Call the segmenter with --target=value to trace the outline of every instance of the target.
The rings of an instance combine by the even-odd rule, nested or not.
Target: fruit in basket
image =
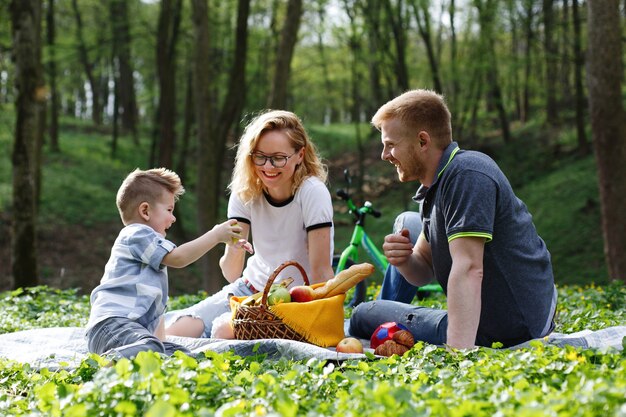
[[[291,301],[296,302],[307,302],[311,301],[315,299],[315,294],[313,288],[309,286],[305,285],[297,286],[290,289],[289,292],[291,297]]]
[[[386,322],[377,327],[371,336],[370,345],[372,349],[376,349],[380,345],[381,345],[387,340],[392,340],[395,333],[404,330],[409,331],[404,325],[394,322]]]
[[[361,342],[357,339],[353,337],[346,337],[339,342],[336,347],[336,351],[342,353],[363,353],[363,346]]]
[[[253,306],[259,303],[260,303],[261,298],[263,293],[262,292],[258,292],[245,298],[241,303],[242,306]]]
[[[281,285],[271,288],[267,298],[267,304],[271,306],[279,304],[291,302],[291,297],[288,289]]]
[[[368,263],[354,264],[351,267],[340,272],[333,278],[329,280],[322,286],[314,289],[315,299],[327,298],[344,293],[356,285],[374,272],[374,266]]]

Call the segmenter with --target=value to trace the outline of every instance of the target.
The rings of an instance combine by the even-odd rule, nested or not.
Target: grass
[[[167,358],[144,351],[132,360],[123,359],[110,367],[102,356],[88,355],[76,367],[61,363],[59,369],[50,369],[0,358],[0,415],[23,416],[214,416],[264,415],[279,416],[455,416],[622,416],[626,408],[626,364],[624,351],[550,346],[535,340],[530,347],[515,350],[480,348],[458,351],[419,342],[403,356],[342,361],[273,359],[264,354],[242,357],[232,352],[218,353],[207,351],[196,359],[179,354]],[[0,334],[20,330],[59,326],[84,326],[87,316],[88,296],[78,296],[74,291],[37,287],[0,294]],[[585,329],[596,330],[624,323],[626,286],[616,283],[609,286],[559,286],[560,311],[556,331],[571,333]],[[172,308],[179,308],[198,300],[201,295],[172,298]],[[442,297],[422,300],[421,305],[438,308],[445,307]]]

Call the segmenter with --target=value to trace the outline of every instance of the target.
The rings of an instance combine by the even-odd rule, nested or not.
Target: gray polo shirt
[[[452,262],[448,243],[458,237],[484,237],[486,241],[484,250],[481,313],[476,343],[487,347],[493,342],[500,342],[507,346],[545,335],[552,330],[552,320],[556,304],[556,294],[550,256],[543,240],[538,235],[527,207],[514,193],[506,177],[493,160],[480,152],[460,150],[455,141],[446,148],[439,165],[437,178],[430,187],[420,187],[414,199],[419,202],[423,221],[423,232],[432,249],[434,274],[446,293]]]

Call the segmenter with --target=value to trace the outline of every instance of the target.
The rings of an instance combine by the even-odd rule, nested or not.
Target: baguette
[[[327,298],[347,292],[348,290],[356,285],[374,272],[375,269],[373,265],[368,263],[354,264],[351,267],[340,272],[333,278],[328,281],[322,286],[317,288],[313,291],[315,299]]]

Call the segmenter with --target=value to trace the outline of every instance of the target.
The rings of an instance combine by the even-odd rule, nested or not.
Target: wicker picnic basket
[[[271,306],[267,304],[268,295],[274,281],[280,272],[287,267],[293,266],[298,269],[306,285],[309,285],[309,280],[303,267],[297,261],[287,261],[277,267],[268,279],[259,305],[242,305],[243,298],[232,297],[231,302],[231,307],[233,311],[233,325],[235,338],[241,340],[268,339],[287,339],[311,343],[322,346],[334,346],[343,336],[343,305],[344,295],[302,303],[294,302]],[[284,319],[295,319],[292,326],[285,323]],[[304,315],[305,323],[301,326],[299,322]],[[306,323],[306,317],[311,317],[312,323]]]

